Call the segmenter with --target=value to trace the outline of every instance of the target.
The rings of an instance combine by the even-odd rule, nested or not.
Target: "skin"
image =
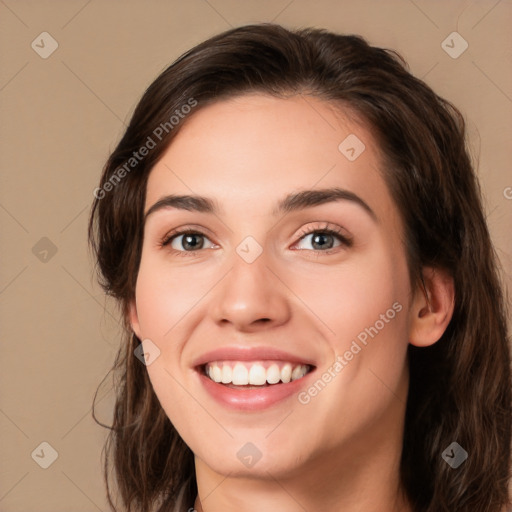
[[[364,124],[324,101],[303,95],[284,99],[254,94],[216,102],[191,115],[149,176],[145,211],[167,194],[195,194],[215,199],[221,209],[218,215],[170,208],[159,209],[147,217],[135,302],[131,305],[130,322],[140,340],[150,339],[160,350],[160,356],[147,368],[153,387],[166,413],[195,456],[198,497],[194,508],[208,512],[279,510],[285,512],[308,510],[356,512],[411,511],[401,494],[398,476],[409,375],[406,360],[408,342],[422,347],[436,342],[445,330],[453,311],[453,283],[441,270],[423,269],[427,295],[410,285],[400,215],[380,173],[381,160],[377,144]],[[402,308],[308,404],[300,403],[296,394],[259,412],[231,409],[215,401],[204,389],[192,364],[199,355],[222,346],[273,346],[315,362],[317,378],[330,368],[364,329],[374,325],[397,302]],[[357,195],[373,210],[375,218],[354,201],[342,200],[274,216],[273,209],[291,191],[340,187]],[[177,236],[170,247],[159,243],[172,229],[190,226],[206,235],[194,240],[201,248],[192,254],[183,243],[184,237]],[[322,233],[327,223],[352,239],[350,247],[328,236],[329,249],[319,248],[305,230]],[[255,238],[263,252],[252,264],[240,257],[235,248],[248,236]],[[337,147],[351,133],[365,143],[365,150],[352,162]],[[249,441],[261,451],[261,459],[250,468],[241,463],[236,453]]]

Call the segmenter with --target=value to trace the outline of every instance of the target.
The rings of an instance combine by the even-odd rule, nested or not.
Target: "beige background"
[[[94,423],[90,414],[93,392],[112,364],[119,339],[114,305],[106,302],[94,278],[85,240],[88,213],[102,165],[116,143],[140,95],[161,70],[190,46],[220,31],[249,22],[275,21],[288,26],[318,26],[341,32],[362,34],[373,44],[397,49],[406,57],[414,74],[425,79],[438,93],[456,103],[468,120],[473,152],[478,160],[489,224],[510,287],[512,256],[510,233],[512,214],[511,132],[512,86],[511,46],[512,4],[509,0],[449,1],[404,0],[386,1],[223,0],[159,1],[56,1],[0,0],[1,52],[0,87],[1,236],[0,295],[2,346],[0,385],[0,511],[16,512],[107,511],[99,455],[107,432]],[[58,43],[58,49],[45,60],[33,50],[30,43],[46,30]],[[455,60],[440,45],[452,31],[458,31],[470,46]],[[59,456],[48,469],[42,469],[30,455],[43,442],[49,443]],[[101,393],[100,417],[108,423],[113,399],[106,386]],[[49,244],[47,237],[58,251],[53,255]]]

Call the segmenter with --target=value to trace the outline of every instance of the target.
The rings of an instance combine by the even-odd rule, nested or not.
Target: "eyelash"
[[[299,234],[299,241],[306,237],[308,235],[315,233],[325,234],[335,236],[341,242],[341,246],[351,247],[353,243],[353,240],[336,228],[329,228],[327,223],[326,226],[321,228],[306,229]],[[164,238],[158,243],[161,248],[168,246],[175,237],[191,234],[202,236],[208,239],[207,235],[195,229],[188,228],[182,230],[176,231],[166,234]],[[203,249],[192,251],[180,251],[172,249],[172,252],[179,253],[179,255],[185,257],[195,255]],[[320,256],[320,253],[328,255],[338,251],[337,250],[340,246],[332,249],[323,251],[319,250],[306,250],[309,252],[313,252]],[[307,249],[299,249],[303,251]]]

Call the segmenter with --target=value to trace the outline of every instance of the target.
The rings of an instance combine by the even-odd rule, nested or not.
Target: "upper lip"
[[[269,360],[284,361],[297,364],[309,365],[315,367],[314,361],[273,347],[264,346],[256,347],[229,346],[216,349],[203,354],[193,362],[193,367],[199,367],[208,363],[216,361],[260,361]]]

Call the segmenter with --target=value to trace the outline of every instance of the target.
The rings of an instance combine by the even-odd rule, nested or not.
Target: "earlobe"
[[[136,303],[135,299],[130,303],[129,308],[129,319],[130,325],[133,331],[138,338],[141,339],[140,329],[140,325],[139,323],[137,310]]]
[[[453,278],[447,271],[438,268],[424,267],[423,272],[422,286],[417,287],[410,313],[410,323],[409,342],[413,345],[421,347],[429,346],[437,342],[443,335],[453,315],[455,295]]]

